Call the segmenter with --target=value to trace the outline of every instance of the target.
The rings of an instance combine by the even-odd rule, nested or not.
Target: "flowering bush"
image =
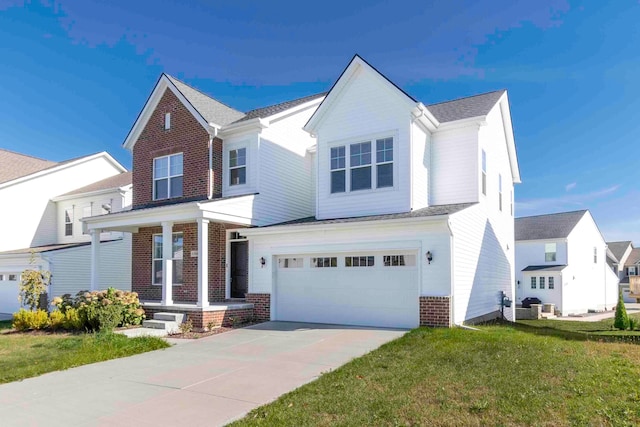
[[[13,328],[19,331],[35,330],[46,329],[49,325],[49,317],[47,312],[43,310],[31,311],[20,309],[19,311],[13,314]]]

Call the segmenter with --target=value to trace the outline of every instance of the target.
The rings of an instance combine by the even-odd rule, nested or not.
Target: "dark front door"
[[[230,293],[232,298],[245,298],[245,294],[248,292],[248,242],[231,242],[231,288]]]

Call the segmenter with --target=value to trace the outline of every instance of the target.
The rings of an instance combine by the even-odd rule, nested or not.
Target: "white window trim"
[[[241,188],[247,185],[249,180],[248,171],[249,171],[248,167],[249,149],[245,146],[241,146],[228,149],[226,154],[227,183],[228,188]],[[243,148],[245,151],[245,163],[242,165],[230,166],[231,152],[236,151],[242,150]],[[245,183],[233,184],[231,182],[231,171],[236,169],[245,168]]]
[[[557,243],[553,242],[551,243],[545,243],[545,262],[557,262]],[[552,245],[550,244],[554,245],[554,251],[550,252],[547,252],[547,249],[546,245]],[[554,254],[554,259],[550,261],[547,261],[547,254]]]
[[[337,146],[329,148],[329,190],[330,194],[341,194],[347,192],[347,181],[346,177],[347,173],[347,149],[345,145],[337,145]],[[334,172],[344,172],[344,190],[342,191],[333,192],[332,180]],[[332,166],[333,157],[332,154],[333,149],[338,149],[343,147],[344,151],[344,157],[343,155],[344,163],[344,167],[338,167],[334,169]]]
[[[184,152],[180,152],[164,156],[155,157],[153,160],[152,183],[153,200],[168,200],[173,198],[182,197],[184,193],[184,190],[180,196],[171,196],[171,178],[183,177],[183,187],[184,185]],[[175,175],[171,175],[171,157],[177,156],[181,154],[183,162],[182,173]],[[155,167],[157,159],[167,158],[167,177],[156,178],[156,169]],[[167,198],[157,198],[156,191],[156,180],[167,179]]]
[[[347,146],[348,150],[345,150],[345,156],[348,157],[348,163],[346,158],[345,159],[345,166],[347,167],[349,178],[349,186],[347,187],[349,192],[354,192],[367,191],[375,189],[374,182],[373,159],[373,141],[366,141],[354,142]],[[370,168],[370,187],[356,190],[351,189],[352,184],[351,179],[352,171],[359,169],[364,169],[366,168]],[[369,143],[369,153],[370,159],[368,164],[362,164],[354,166],[351,165],[351,149],[352,145],[364,145]]]
[[[627,275],[629,276],[633,276],[637,275],[636,266],[629,266],[627,269],[628,273]],[[631,269],[633,269],[633,274],[631,274]]]
[[[487,194],[487,168],[488,170],[487,163],[487,159],[486,152],[483,148],[481,151],[481,191],[482,195],[486,196]]]
[[[74,225],[73,226],[74,220],[74,206],[72,206],[68,208],[65,208],[64,215],[65,213],[64,222],[64,236],[67,237],[73,237]],[[71,233],[67,235],[67,226],[70,225],[71,227]],[[69,213],[69,221],[67,221],[67,213]]]
[[[160,283],[155,283],[155,261],[163,261],[163,258],[155,258],[155,237],[159,235],[162,239],[162,233],[156,233],[152,235],[151,244],[152,246],[151,251],[152,249],[151,270],[151,282],[152,286],[162,286],[162,282]],[[172,258],[171,261],[179,260],[183,260],[183,280],[184,278],[184,232],[172,232],[172,239],[174,235],[181,234],[183,235],[183,258]],[[181,286],[183,283],[172,283],[173,286]],[[164,273],[164,264],[163,266],[163,275]]]
[[[170,112],[166,112],[164,118],[164,129],[167,130],[171,129],[171,114]]]

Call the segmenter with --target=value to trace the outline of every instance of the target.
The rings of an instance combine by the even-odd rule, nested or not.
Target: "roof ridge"
[[[0,148],[0,151],[4,151],[10,153],[22,156],[27,157],[38,160],[43,161],[54,163],[60,163],[55,161],[42,158],[27,154],[21,153],[11,150],[3,148]]]
[[[581,210],[576,210],[572,211],[560,212],[551,213],[534,215],[529,216],[517,217],[515,219],[536,218],[534,217],[549,216],[565,214],[576,213],[580,212],[584,213],[588,212],[588,209],[583,209]]]
[[[313,94],[300,97],[265,106],[256,108],[249,110],[244,113],[246,115],[252,112],[254,112],[260,110],[267,109],[275,107],[289,103],[299,101],[307,98],[311,98],[323,96],[329,93],[326,91],[322,91],[324,92],[320,92]]]
[[[191,89],[221,104],[226,107],[231,109],[241,114],[246,114],[241,111],[240,111],[233,107],[215,98],[211,95],[206,93],[199,89],[184,81],[173,76],[163,72],[163,74],[167,76],[171,81],[171,79],[176,80],[176,81],[185,85]],[[182,92],[179,88],[177,89],[181,92]]]
[[[498,89],[500,90],[495,90],[476,94],[462,97],[440,102],[425,105],[428,106],[426,107],[439,105],[462,100],[490,94],[501,92],[505,92],[508,90],[506,89]]]

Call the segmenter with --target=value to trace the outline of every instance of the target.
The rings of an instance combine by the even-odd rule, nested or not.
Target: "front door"
[[[248,291],[248,242],[245,241],[241,242],[232,242],[231,245],[231,272],[230,272],[231,286],[230,292],[231,298],[245,298],[245,295]]]

